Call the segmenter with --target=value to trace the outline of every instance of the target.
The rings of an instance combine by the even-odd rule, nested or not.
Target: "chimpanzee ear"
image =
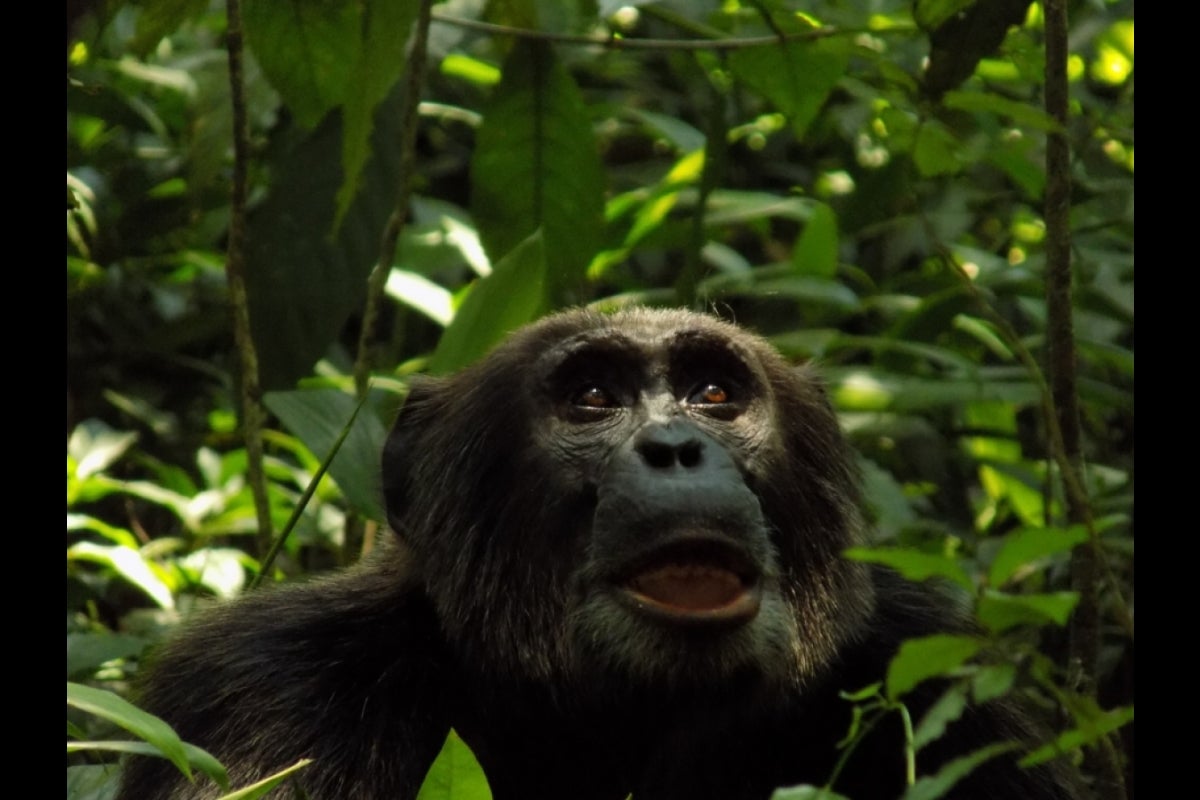
[[[403,532],[402,521],[408,506],[415,477],[412,472],[429,453],[423,441],[424,435],[429,429],[431,421],[439,417],[442,403],[444,379],[417,376],[411,381],[408,395],[385,442],[382,452],[381,473],[384,504],[389,525],[399,534]]]

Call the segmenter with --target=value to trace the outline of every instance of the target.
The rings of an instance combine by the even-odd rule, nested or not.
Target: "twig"
[[[915,25],[896,25],[881,29],[859,28],[841,28],[825,26],[811,30],[778,35],[700,39],[625,38],[615,35],[605,37],[590,35],[564,34],[497,24],[453,16],[438,12],[432,15],[433,22],[495,35],[504,35],[564,44],[595,46],[616,50],[734,50],[776,44],[782,41],[810,41],[838,36],[854,36],[862,34],[881,35],[892,33],[911,33],[916,31]]]
[[[394,260],[399,235],[407,218],[410,204],[412,179],[415,172],[415,143],[418,124],[418,110],[425,69],[432,0],[422,0],[415,27],[407,65],[400,147],[401,151],[396,204],[382,233],[378,259],[368,278],[368,286],[354,369],[356,395],[360,398],[367,393],[371,366],[370,346],[387,280]]]
[[[245,273],[246,204],[247,190],[248,131],[243,72],[243,35],[239,0],[227,0],[227,48],[232,113],[234,157],[231,196],[230,224],[227,247],[226,273],[233,317],[234,338],[239,355],[243,436],[247,453],[247,475],[255,505],[258,528],[258,555],[266,552],[273,538],[273,529],[263,463],[263,447],[262,426],[265,414],[262,408],[257,355],[251,332]]]

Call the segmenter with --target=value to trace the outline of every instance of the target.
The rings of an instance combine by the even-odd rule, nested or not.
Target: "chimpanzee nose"
[[[703,459],[704,445],[696,430],[687,424],[674,421],[669,423],[649,425],[639,433],[634,445],[635,450],[647,465],[654,469],[669,470],[677,465],[685,469],[691,469],[702,465]]]

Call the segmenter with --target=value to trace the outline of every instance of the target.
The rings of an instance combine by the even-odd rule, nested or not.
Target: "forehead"
[[[608,355],[633,359],[643,363],[668,363],[680,358],[703,359],[709,356],[725,360],[732,357],[745,362],[755,362],[760,354],[754,338],[725,323],[703,315],[685,311],[636,309],[607,316],[587,315],[574,320],[569,330],[547,342],[539,356],[539,360],[556,364],[594,354],[598,356]]]

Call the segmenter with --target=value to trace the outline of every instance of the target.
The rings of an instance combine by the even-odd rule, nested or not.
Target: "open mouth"
[[[720,623],[733,624],[749,621],[758,612],[761,597],[759,574],[743,551],[724,541],[705,538],[686,538],[657,549],[642,558],[620,583],[620,595],[637,609],[667,622],[694,624]]]

